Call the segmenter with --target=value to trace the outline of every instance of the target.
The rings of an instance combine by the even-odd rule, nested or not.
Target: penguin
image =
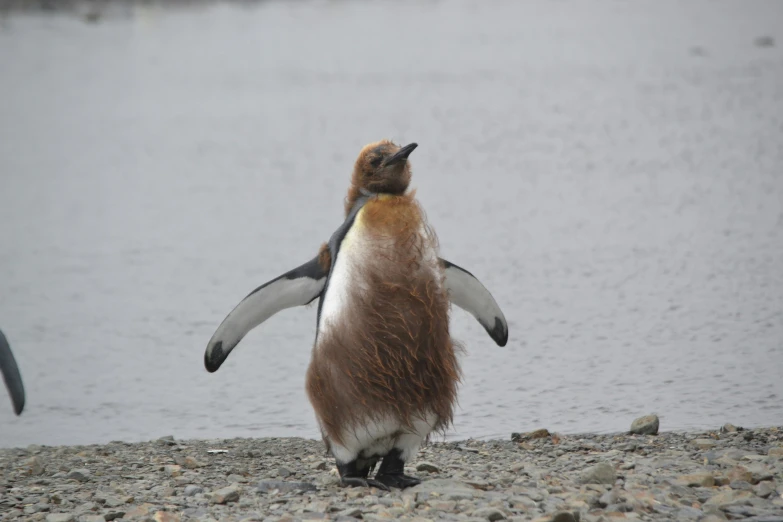
[[[307,305],[318,299],[315,340],[306,376],[306,389],[327,451],[335,460],[342,485],[403,489],[420,483],[420,479],[403,474],[404,467],[433,433],[444,431],[452,422],[461,372],[457,357],[463,348],[449,334],[450,304],[456,305],[474,316],[499,347],[507,345],[509,325],[493,296],[471,272],[438,256],[438,239],[409,185],[411,180],[410,154],[419,146],[415,142],[401,147],[388,139],[366,145],[356,159],[345,204],[345,219],[311,260],[259,286],[238,303],[220,324],[207,345],[203,361],[208,372],[216,372],[246,334],[282,309]],[[374,479],[368,476],[381,461]]]
[[[1,329],[0,332],[0,373],[2,373],[5,384],[11,399],[14,411],[17,416],[21,415],[25,404],[25,392],[20,372],[14,356],[12,352],[9,344]]]

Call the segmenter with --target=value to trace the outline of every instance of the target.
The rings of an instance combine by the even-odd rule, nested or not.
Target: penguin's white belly
[[[336,459],[341,462],[349,462],[357,458],[383,457],[394,448],[401,450],[401,459],[408,462],[419,450],[423,442],[432,431],[438,420],[434,414],[428,413],[415,419],[413,423],[413,429],[406,428],[395,418],[388,416],[380,420],[368,422],[346,430],[341,434],[342,444],[331,442],[331,450]]]
[[[357,286],[363,290],[367,289],[366,282],[357,268],[369,262],[375,249],[379,246],[378,242],[369,239],[366,228],[359,224],[359,216],[357,216],[355,225],[348,232],[342,242],[336,261],[332,267],[327,290],[324,296],[318,328],[319,332],[326,332],[331,328],[342,323],[343,313],[349,303],[351,293],[348,289],[355,289]]]
[[[364,271],[359,268],[375,262],[383,251],[393,247],[393,239],[383,240],[370,236],[367,229],[361,222],[361,210],[356,218],[355,222],[342,241],[336,260],[332,268],[328,285],[324,296],[318,328],[319,332],[327,332],[330,328],[350,322],[350,317],[345,317],[344,312],[350,303],[351,294],[357,287],[361,290],[369,290],[363,275]],[[434,277],[436,281],[441,281],[437,276],[437,253],[431,241],[425,235],[425,229],[423,224],[419,232],[425,239],[423,243],[421,265],[423,270],[432,270],[428,277]]]

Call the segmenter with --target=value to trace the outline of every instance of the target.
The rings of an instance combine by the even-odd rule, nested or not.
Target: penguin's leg
[[[342,485],[348,487],[374,487],[384,490],[390,489],[382,483],[369,478],[369,474],[374,468],[379,458],[375,456],[368,458],[362,455],[362,451],[355,447],[349,447],[330,441],[328,437],[323,437],[330,452],[335,459],[337,468],[340,476]]]
[[[421,483],[420,479],[404,474],[404,464],[413,459],[418,452],[422,444],[437,423],[437,417],[431,414],[427,414],[416,420],[413,425],[413,430],[404,432],[397,437],[392,448],[383,459],[375,478],[378,481],[390,487],[404,489]]]
[[[369,478],[369,474],[375,466],[375,461],[357,458],[349,462],[342,463],[338,460],[336,462],[342,485],[348,487],[375,487],[379,489],[388,491],[389,487],[382,482]]]
[[[375,478],[379,482],[389,487],[395,487],[400,489],[404,489],[421,483],[421,479],[404,474],[404,466],[405,462],[402,458],[403,453],[402,449],[394,448],[384,457]]]

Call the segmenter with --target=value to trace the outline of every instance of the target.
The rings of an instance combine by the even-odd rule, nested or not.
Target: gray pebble
[[[190,497],[200,493],[204,493],[204,488],[200,486],[193,485],[189,485],[185,487],[184,491],[184,495],[188,497]]]
[[[50,514],[46,516],[46,522],[73,522],[75,517],[71,514],[57,514]]]
[[[552,517],[551,522],[578,522],[576,518],[573,513],[569,512],[558,512]]]
[[[215,504],[225,504],[231,502],[235,502],[239,499],[240,495],[238,487],[232,485],[218,490],[213,492],[210,496],[210,503]]]
[[[43,474],[45,470],[45,467],[41,458],[37,456],[35,456],[26,460],[23,465],[29,475],[37,476]]]
[[[67,478],[81,482],[87,482],[90,478],[91,472],[87,469],[81,468],[83,469],[76,469],[72,470],[67,474]]]
[[[415,468],[419,471],[434,473],[439,473],[439,468],[430,462],[422,461]]]
[[[506,518],[505,514],[501,511],[495,508],[491,508],[482,508],[474,511],[472,514],[473,517],[484,519],[493,522],[498,520],[502,520]]]
[[[635,419],[633,422],[630,429],[630,433],[634,434],[657,435],[659,430],[659,419],[657,415],[648,415]]]
[[[267,492],[277,490],[284,493],[299,491],[303,492],[312,491],[316,491],[317,488],[312,483],[298,482],[276,481],[262,481],[257,484],[256,489],[260,492]]]
[[[583,484],[602,484],[613,485],[616,480],[616,473],[614,468],[609,462],[602,462],[585,470],[580,474],[579,481]]]

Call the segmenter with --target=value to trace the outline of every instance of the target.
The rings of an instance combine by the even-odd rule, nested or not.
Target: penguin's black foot
[[[376,474],[375,480],[382,483],[391,488],[391,487],[403,489],[417,485],[421,483],[420,479],[400,473],[401,474]]]
[[[340,476],[342,485],[348,487],[375,487],[382,490],[389,491],[388,487],[382,483],[376,480],[368,478],[369,473],[375,467],[375,462],[371,460],[357,460],[342,464],[338,462],[337,466]]]
[[[401,457],[401,451],[395,448],[388,453],[384,458],[375,477],[376,480],[388,486],[403,489],[420,484],[422,481],[417,478],[410,476],[404,474],[404,463]]]
[[[348,487],[374,487],[385,491],[389,491],[391,489],[386,485],[378,480],[368,478],[350,477],[341,477],[341,482],[343,486]]]

